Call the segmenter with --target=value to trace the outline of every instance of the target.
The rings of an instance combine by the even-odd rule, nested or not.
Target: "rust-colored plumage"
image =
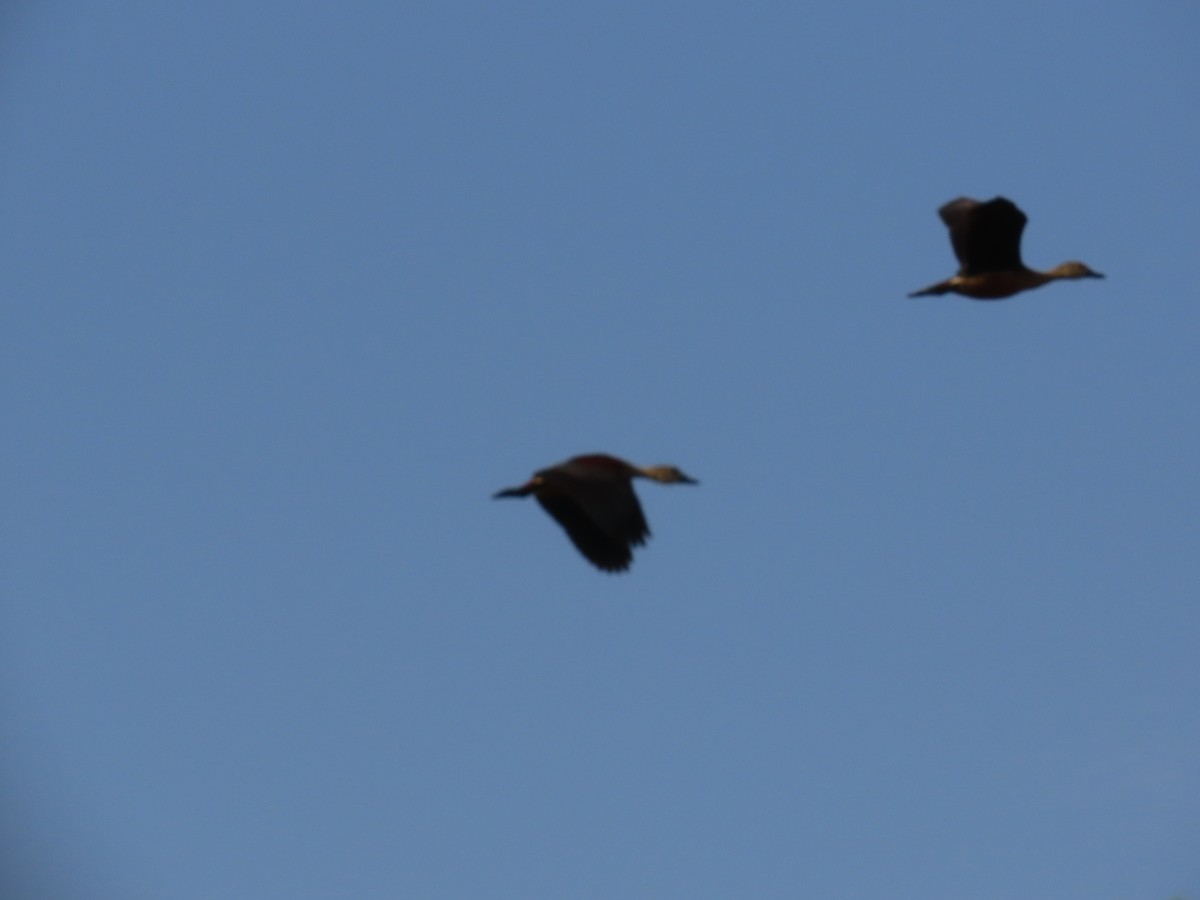
[[[961,267],[956,275],[921,290],[910,293],[910,297],[955,293],[975,299],[986,300],[1002,299],[1023,291],[1036,288],[1055,280],[1105,277],[1080,262],[1066,262],[1047,271],[1031,270],[1021,260],[1020,244],[1027,217],[1014,203],[1000,196],[984,203],[962,196],[939,208],[939,214],[949,230],[952,247]]]
[[[604,571],[615,572],[627,570],[632,561],[632,548],[643,545],[651,533],[632,485],[633,478],[645,478],[663,483],[699,483],[673,466],[638,467],[613,456],[602,454],[589,454],[574,457],[556,465],[540,470],[526,484],[496,492],[495,498],[534,496],[542,507],[561,525],[576,548],[594,565]]]

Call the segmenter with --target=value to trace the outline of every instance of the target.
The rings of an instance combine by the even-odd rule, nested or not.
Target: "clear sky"
[[[1200,8],[1193,2],[668,3],[527,2],[187,3],[7,3],[0,21],[0,241],[4,596],[0,611],[0,892],[6,900],[324,900],[328,898],[801,898],[1198,900],[1200,891]],[[655,536],[623,576],[594,571],[533,501],[491,501],[490,494],[572,454],[598,451],[685,468],[701,486],[638,486]],[[1056,284],[1002,303],[904,296],[956,269],[937,206],[959,195],[1012,197],[1029,215],[1024,258],[1035,267],[1081,258],[1108,279]]]

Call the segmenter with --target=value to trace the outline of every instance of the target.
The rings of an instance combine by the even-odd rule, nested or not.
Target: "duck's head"
[[[1093,270],[1084,263],[1077,261],[1069,261],[1061,264],[1053,269],[1050,274],[1057,278],[1064,279],[1099,278],[1104,278],[1104,275]]]
[[[641,476],[662,483],[673,483],[698,484],[699,482],[682,472],[678,467],[670,465],[646,466],[638,471]]]

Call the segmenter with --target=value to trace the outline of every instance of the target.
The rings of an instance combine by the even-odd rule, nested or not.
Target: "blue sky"
[[[0,17],[0,254],[4,480],[0,788],[6,898],[197,900],[221,898],[1112,898],[1200,898],[1200,520],[1200,253],[1199,9],[1191,3],[682,4],[512,3],[23,3]],[[700,487],[639,486],[654,537],[625,576],[593,571],[534,503],[488,499],[542,466],[591,450],[684,467]],[[936,207],[962,195],[1012,197],[1029,215],[1024,258],[1038,268],[1078,257],[1109,277],[1051,286],[1000,304],[904,296],[956,268]]]

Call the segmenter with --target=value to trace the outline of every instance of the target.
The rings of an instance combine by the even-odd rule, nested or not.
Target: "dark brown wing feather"
[[[640,505],[629,478],[587,466],[570,468],[564,465],[540,471],[541,484],[535,495],[543,507],[566,531],[571,540],[584,556],[596,566],[607,571],[623,571],[631,564],[633,547],[642,545],[650,532]]]
[[[575,500],[561,493],[552,491],[542,491],[535,495],[542,508],[559,523],[575,546],[586,559],[604,571],[617,572],[627,570],[632,561],[632,546],[642,544],[647,532],[643,531],[636,539],[608,533],[595,522]]]
[[[1020,241],[1028,217],[1014,204],[1001,196],[983,203],[967,198],[959,198],[946,204],[939,209],[939,214],[949,230],[953,248],[960,265],[960,274],[966,276],[1002,271],[1017,271],[1024,268],[1020,253]]]

